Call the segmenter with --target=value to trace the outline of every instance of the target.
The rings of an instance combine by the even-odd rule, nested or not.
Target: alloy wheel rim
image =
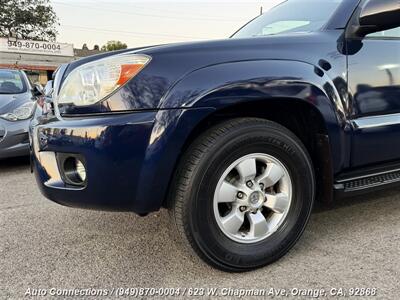
[[[259,153],[255,153],[240,158],[231,164],[225,171],[218,182],[214,195],[213,205],[214,207],[214,215],[221,231],[230,239],[240,243],[254,243],[259,242],[267,238],[277,231],[285,220],[291,207],[292,199],[292,183],[288,170],[281,161],[271,155]]]

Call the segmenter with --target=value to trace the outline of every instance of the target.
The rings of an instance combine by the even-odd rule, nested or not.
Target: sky
[[[230,0],[171,1],[161,0],[149,0],[145,1],[129,0],[50,0],[59,18],[58,35],[57,41],[64,43],[73,43],[75,48],[81,48],[85,42],[91,50],[95,44],[101,46],[110,40],[119,40],[127,44],[131,48],[150,45],[201,40],[227,38],[247,22],[260,14],[261,7],[266,11],[283,0]]]

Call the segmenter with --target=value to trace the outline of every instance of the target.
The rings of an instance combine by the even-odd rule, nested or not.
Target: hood
[[[271,36],[241,39],[230,39],[191,43],[157,46],[134,51],[134,52],[148,55],[153,58],[149,65],[130,82],[125,91],[130,95],[129,102],[135,101],[134,107],[141,109],[150,109],[159,107],[161,99],[180,81],[190,74],[208,67],[236,62],[271,60],[283,60],[298,61],[317,66],[322,58],[331,62],[338,61],[336,54],[343,30],[333,30],[324,32],[284,34]]]
[[[190,42],[158,45],[154,45],[108,52],[86,57],[70,63],[63,74],[62,81],[76,68],[87,63],[111,56],[126,53],[146,54],[152,57],[153,61],[147,68],[154,66],[156,61],[162,62],[164,66],[173,67],[168,69],[169,73],[176,71],[181,76],[183,72],[193,71],[211,65],[237,61],[268,59],[296,59],[308,61],[308,57],[313,57],[316,51],[315,46],[323,43],[332,42],[332,38],[339,37],[338,34],[343,31],[332,31],[328,32],[295,33],[274,35],[252,38],[234,38],[196,42]],[[309,52],[299,51],[302,49],[315,49]]]
[[[0,115],[11,112],[16,108],[29,101],[32,101],[32,97],[30,92],[24,92],[26,93],[18,94],[0,94]]]
[[[145,54],[152,58],[151,62],[136,76],[122,88],[107,99],[87,107],[76,107],[72,105],[58,105],[61,114],[65,115],[101,113],[112,111],[114,107],[122,107],[126,110],[134,110],[155,109],[159,108],[163,97],[180,81],[184,79],[187,75],[207,67],[221,64],[244,61],[273,60],[290,60],[303,62],[317,66],[319,61],[329,56],[335,61],[334,55],[343,30],[331,30],[311,33],[297,33],[242,39],[229,39],[200,42],[184,43],[145,47],[136,49],[132,49],[90,58],[70,64],[67,70],[62,77],[64,78],[75,68],[83,63],[96,60],[108,56],[122,53]]]
[[[315,54],[322,50],[320,47],[324,44],[329,44],[336,43],[342,33],[342,30],[335,31],[315,32],[292,33],[249,38],[234,38],[201,42],[194,42],[153,46],[140,49],[133,49],[132,52],[146,54],[156,58],[166,57],[180,63],[175,67],[184,66],[191,68],[201,68],[210,65],[239,61],[269,59],[284,59],[299,60],[309,62],[314,62]],[[315,49],[307,52],[301,50]]]

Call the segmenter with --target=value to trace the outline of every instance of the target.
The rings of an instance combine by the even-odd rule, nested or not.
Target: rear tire
[[[212,266],[225,271],[236,272],[246,271],[261,267],[276,261],[288,252],[301,236],[308,221],[313,206],[315,185],[314,174],[311,160],[305,148],[297,137],[287,129],[278,124],[261,119],[245,118],[230,120],[211,128],[195,140],[183,156],[174,178],[169,202],[171,219],[185,246],[196,253],[199,257]]]

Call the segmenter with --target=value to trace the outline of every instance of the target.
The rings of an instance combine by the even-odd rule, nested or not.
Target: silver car
[[[36,110],[36,100],[41,94],[41,90],[39,86],[31,84],[26,75],[23,71],[10,69],[0,69],[0,159],[13,157],[29,155],[29,135],[28,137],[29,124]]]

